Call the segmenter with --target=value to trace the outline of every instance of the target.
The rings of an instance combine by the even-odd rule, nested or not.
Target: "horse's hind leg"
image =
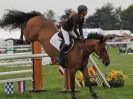
[[[70,69],[70,81],[71,93],[72,99],[77,99],[75,93],[75,76],[76,70],[74,69]]]
[[[86,66],[83,70],[82,68],[82,72],[84,76],[85,82],[86,87],[88,87],[92,96],[93,97],[95,98],[93,99],[100,99],[96,94],[94,91],[93,86],[92,87],[89,77],[90,79],[88,72],[88,68]]]

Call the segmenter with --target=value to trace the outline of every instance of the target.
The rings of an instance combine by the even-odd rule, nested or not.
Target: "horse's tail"
[[[7,28],[11,30],[17,28],[21,28],[22,26],[23,25],[28,22],[29,19],[35,16],[39,16],[42,15],[40,12],[32,11],[28,13],[23,12],[15,10],[7,10],[7,13],[2,17],[4,18],[0,20],[0,27],[3,28]]]

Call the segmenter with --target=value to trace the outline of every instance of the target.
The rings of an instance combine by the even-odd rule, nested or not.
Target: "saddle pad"
[[[58,50],[60,50],[60,46],[62,39],[58,36],[58,32],[54,34],[50,40],[50,43]]]

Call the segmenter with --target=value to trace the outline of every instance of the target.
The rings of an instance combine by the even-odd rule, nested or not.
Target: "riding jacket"
[[[83,37],[83,33],[82,28],[84,21],[84,17],[80,18],[82,17],[78,14],[75,14],[73,15],[69,18],[67,20],[63,25],[62,28],[68,32],[74,31],[78,38],[81,36]],[[79,29],[79,32],[76,30]],[[80,33],[80,34],[79,35],[79,33]]]

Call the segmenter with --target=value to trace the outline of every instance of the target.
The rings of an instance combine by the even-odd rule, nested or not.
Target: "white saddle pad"
[[[54,34],[50,40],[50,42],[56,49],[60,50],[60,46],[62,39],[58,36],[58,32]]]

